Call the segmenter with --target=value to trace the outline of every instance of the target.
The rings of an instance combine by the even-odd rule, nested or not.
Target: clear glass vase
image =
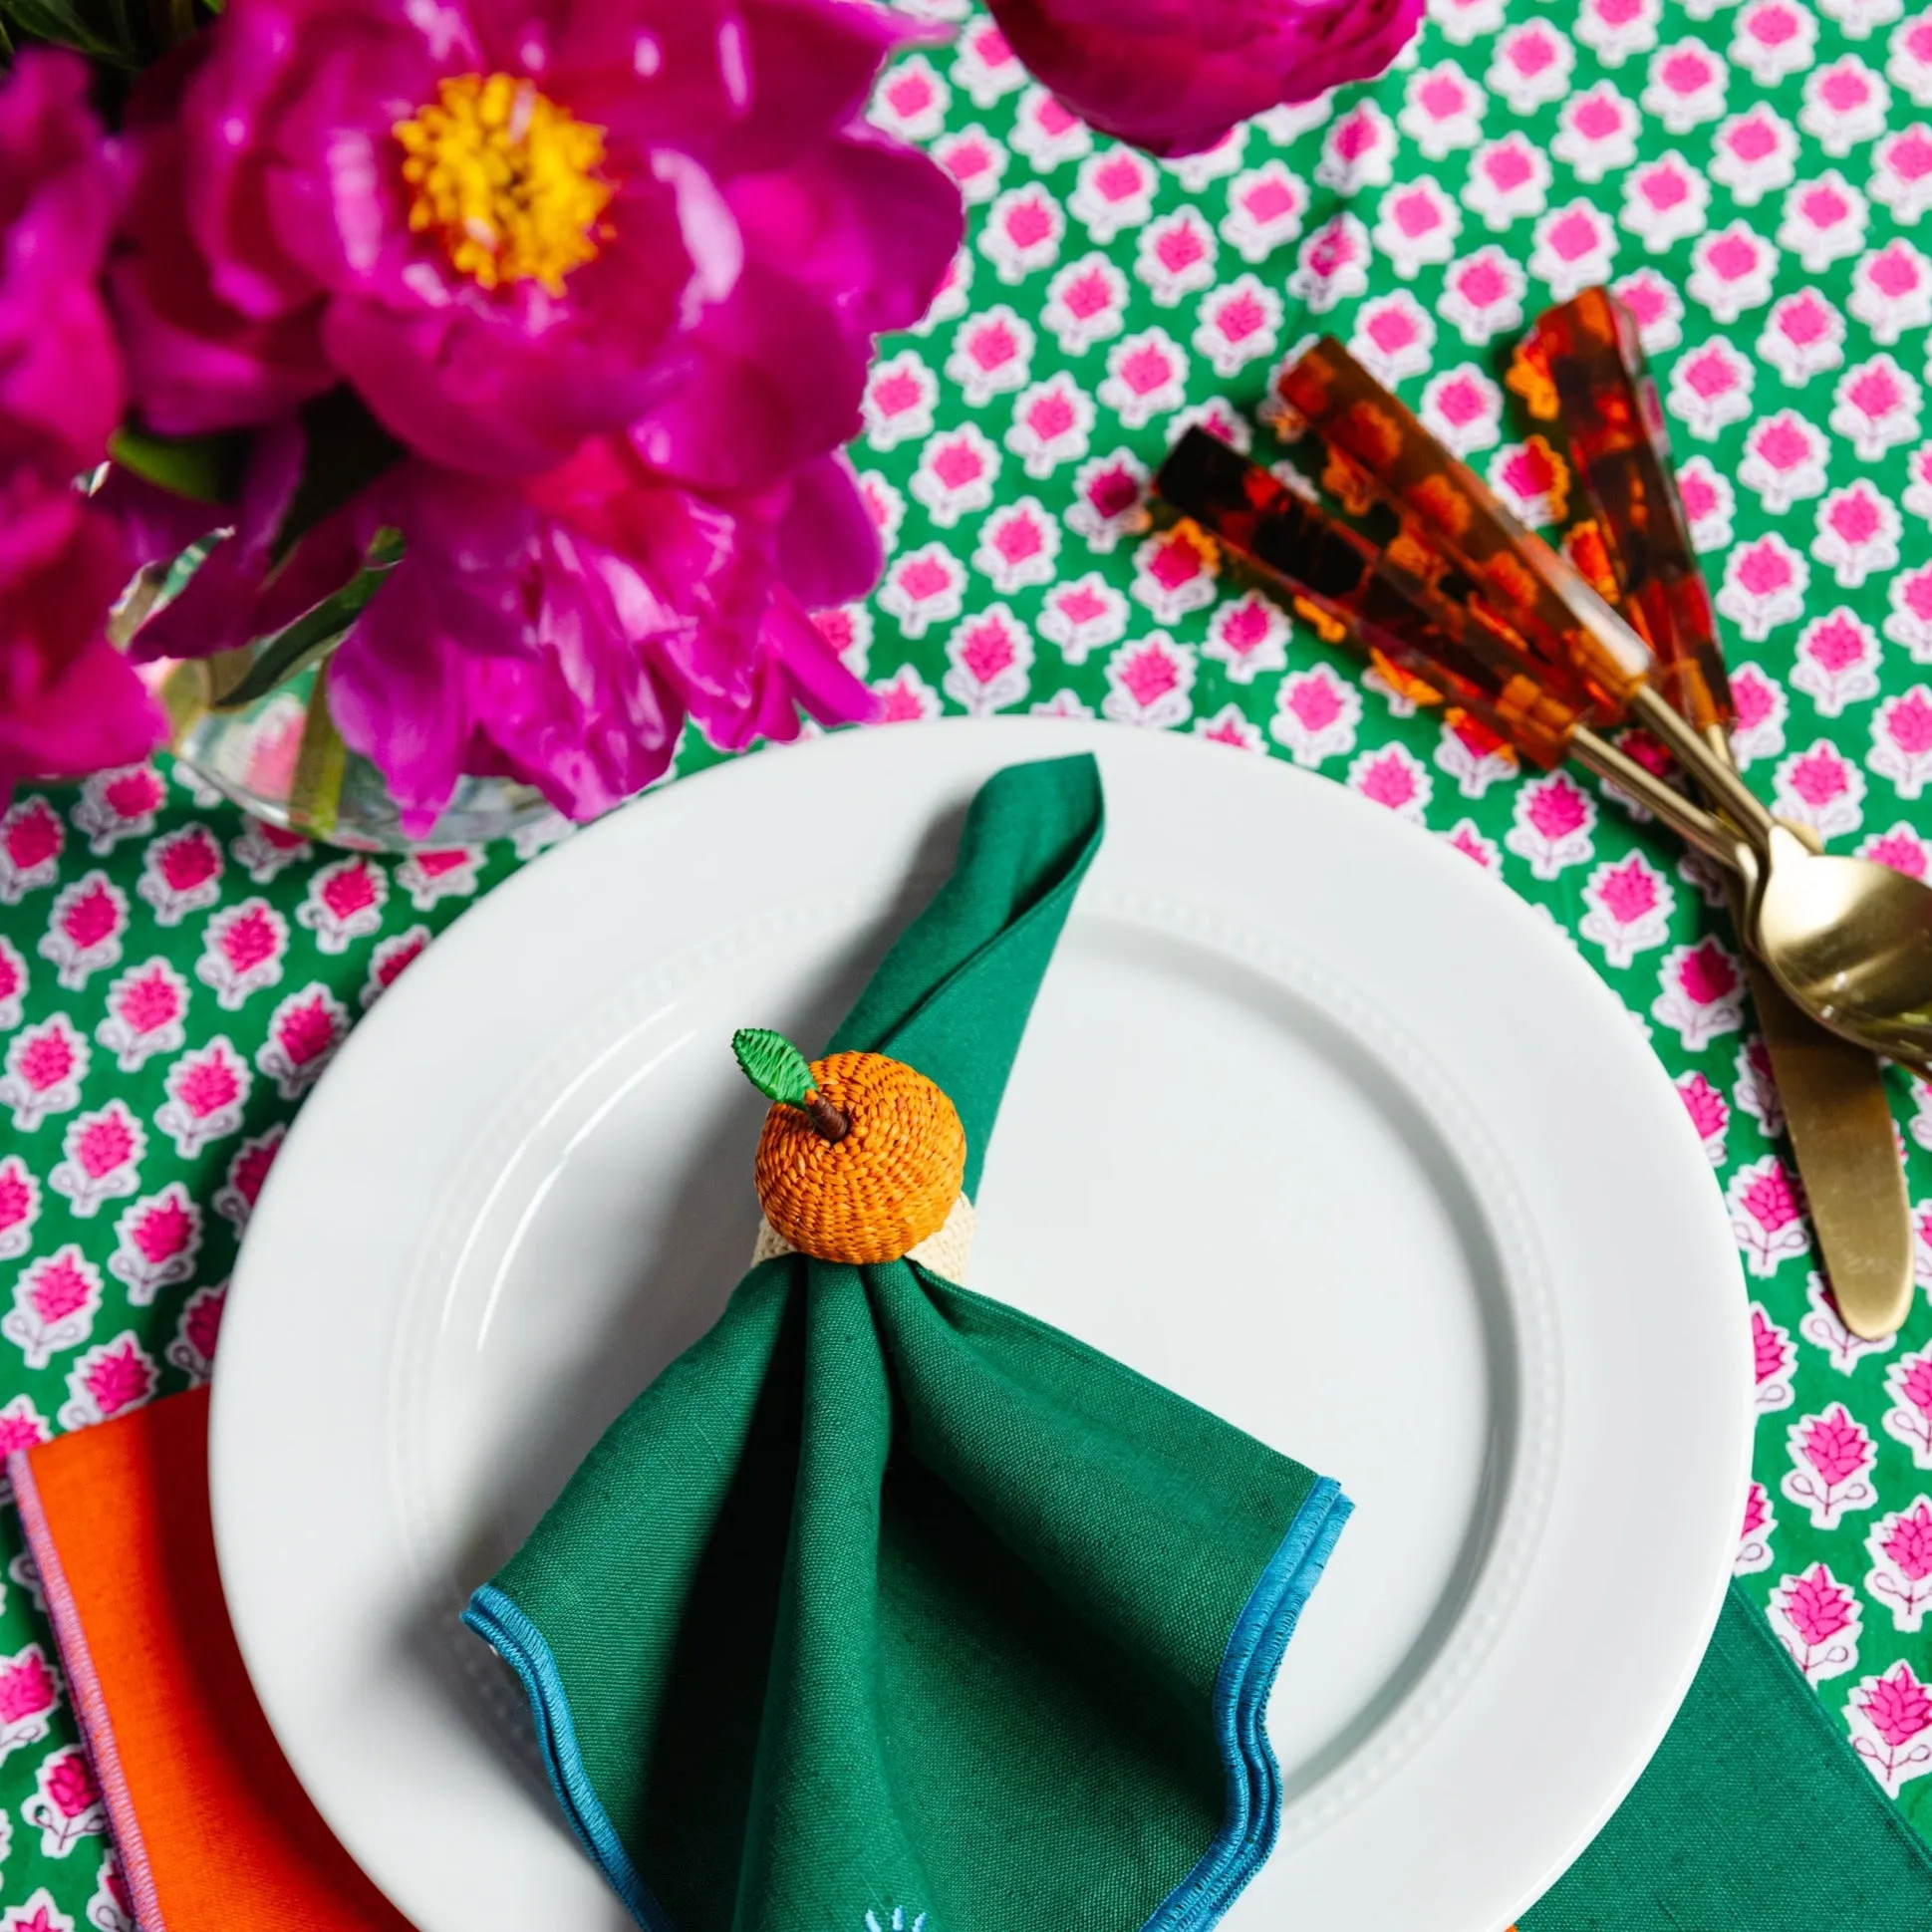
[[[397,805],[379,769],[346,746],[328,713],[326,665],[306,668],[254,700],[234,707],[217,701],[216,692],[235,690],[253,655],[235,652],[213,660],[175,663],[160,686],[175,755],[183,765],[257,817],[308,838],[353,850],[402,852],[474,843],[514,835],[550,815],[552,809],[534,788],[506,779],[463,777],[434,825],[419,838],[404,833]]]

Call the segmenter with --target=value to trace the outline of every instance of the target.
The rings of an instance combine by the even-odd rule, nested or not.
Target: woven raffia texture
[[[1542,528],[1560,513],[1501,371],[1523,316],[1592,280],[1612,279],[1641,312],[1746,714],[1739,745],[1752,784],[1828,843],[1920,872],[1932,856],[1932,441],[1924,407],[1932,262],[1932,10],[1889,0],[1436,1],[1413,54],[1381,83],[1252,124],[1215,153],[1159,167],[1059,117],[976,14],[946,0],[956,42],[907,52],[876,94],[873,116],[938,153],[966,187],[973,223],[955,281],[924,331],[884,344],[855,456],[892,548],[881,592],[822,621],[898,717],[1048,710],[1206,735],[1238,754],[1287,757],[1416,822],[1546,913],[1626,1003],[1685,1098],[1729,1208],[1753,1294],[1760,1429],[1738,1569],[1872,1774],[1922,1827],[1932,1811],[1932,1311],[1922,1299],[1901,1336],[1873,1347],[1847,1335],[1825,1299],[1778,1109],[1721,912],[1671,844],[1584,777],[1523,775],[1497,746],[1402,705],[1188,540],[1151,529],[1135,484],[1186,421],[1206,417],[1273,463],[1297,461],[1260,418],[1270,371],[1304,333],[1332,329]],[[75,1426],[206,1376],[236,1239],[290,1117],[356,1016],[453,915],[563,828],[509,846],[376,862],[271,839],[162,760],[78,787],[21,794],[0,828],[0,1429],[11,1439]],[[0,1518],[0,1921],[45,1890],[50,1927],[124,1927],[51,1646],[9,1509]],[[1927,1280],[1932,1280],[1932,1088],[1891,1075]],[[298,1375],[328,1372],[332,1317],[319,1305]],[[1632,1432],[1672,1424],[1632,1403]],[[718,758],[693,738],[681,770]]]

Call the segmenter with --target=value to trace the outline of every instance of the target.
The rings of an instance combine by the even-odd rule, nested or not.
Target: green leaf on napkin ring
[[[755,1184],[767,1225],[785,1245],[821,1259],[858,1264],[898,1259],[942,1232],[961,1201],[966,1154],[966,1135],[953,1101],[932,1081],[905,1063],[877,1053],[846,1051],[809,1064],[784,1036],[762,1029],[739,1029],[732,1048],[751,1083],[775,1103],[767,1114],[754,1163]]]

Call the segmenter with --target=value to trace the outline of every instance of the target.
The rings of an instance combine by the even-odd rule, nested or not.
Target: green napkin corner
[[[511,1663],[529,1693],[556,1793],[576,1832],[640,1922],[656,1932],[1189,1932],[1214,1924],[1267,1854],[1278,1824],[1280,1784],[1261,1719],[1282,1651],[1351,1508],[1335,1485],[1067,1335],[906,1260],[854,1268],[787,1253],[750,1269],[716,1324],[615,1422],[522,1549],[474,1597],[464,1619]],[[949,1092],[966,1129],[970,1196],[1035,994],[1103,827],[1099,772],[1085,756],[1010,768],[989,779],[971,806],[954,876],[897,944],[831,1043],[904,1059]]]

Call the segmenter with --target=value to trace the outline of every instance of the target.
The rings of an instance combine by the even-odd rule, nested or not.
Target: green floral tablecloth
[[[1411,56],[1377,86],[1256,122],[1210,154],[1162,166],[1088,134],[1031,85],[980,15],[925,0],[959,37],[904,57],[880,87],[875,117],[938,153],[973,204],[971,237],[929,325],[884,347],[855,455],[893,554],[877,596],[823,620],[899,718],[1038,710],[1195,733],[1321,771],[1426,827],[1546,911],[1625,999],[1684,1095],[1730,1210],[1753,1290],[1761,1431],[1736,1566],[1877,1779],[1923,1829],[1932,1818],[1932,1310],[1878,1346],[1848,1337],[1822,1290],[1772,1088],[1710,881],[1586,777],[1521,775],[1495,744],[1411,707],[1221,571],[1197,538],[1150,529],[1139,484],[1183,425],[1199,420],[1296,471],[1297,450],[1265,426],[1269,372],[1311,330],[1340,334],[1535,523],[1560,520],[1564,482],[1500,379],[1523,317],[1590,282],[1613,279],[1645,327],[1738,681],[1741,755],[1760,790],[1831,843],[1922,874],[1932,856],[1932,426],[1924,415],[1932,257],[1932,17],[1891,0],[1586,0],[1555,13],[1497,0],[1438,0]],[[390,862],[312,849],[253,824],[164,760],[13,802],[0,839],[0,1447],[86,1424],[207,1376],[237,1241],[287,1122],[351,1023],[437,931],[550,837]],[[0,1932],[119,1932],[131,1925],[11,1510],[0,1522]],[[1891,1076],[1914,1197],[1932,1197],[1932,1088]],[[316,1310],[318,1372],[327,1372],[328,1310]],[[1917,1210],[1932,1284],[1932,1199]]]

